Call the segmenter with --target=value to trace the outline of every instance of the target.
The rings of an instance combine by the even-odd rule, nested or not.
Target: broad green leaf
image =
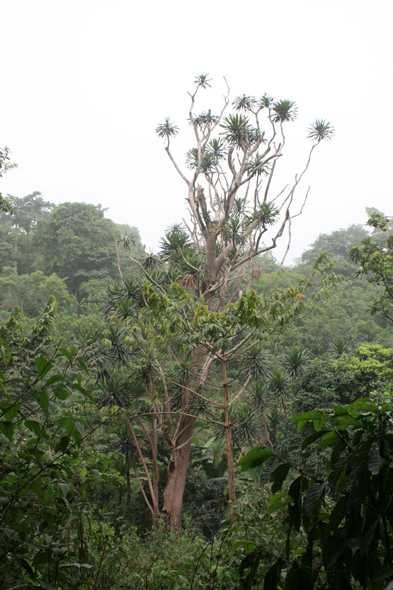
[[[36,366],[41,380],[42,379],[43,379],[48,372],[50,371],[53,366],[53,364],[46,359],[41,357],[37,357],[35,363],[36,361]]]
[[[336,534],[329,537],[324,541],[322,551],[323,562],[326,569],[330,568],[331,566],[335,564],[338,559],[345,549],[346,545],[345,541],[340,533],[336,533]]]
[[[61,490],[63,497],[66,498],[71,489],[72,485],[73,484],[67,483],[59,483],[59,486]]]
[[[360,555],[363,556],[367,551],[369,546],[374,538],[375,533],[379,523],[379,517],[369,528],[363,538],[361,543],[360,550]]]
[[[312,514],[314,505],[318,502],[322,494],[327,483],[326,481],[322,482],[318,482],[311,485],[308,489],[305,496],[304,503],[304,507],[308,518],[311,519]]]
[[[272,473],[270,477],[273,482],[271,489],[273,495],[281,489],[282,485],[286,478],[290,469],[290,465],[286,463],[278,466]]]
[[[35,398],[38,404],[39,404],[46,416],[49,416],[49,399],[48,395],[46,391],[42,390],[42,391],[37,392]]]
[[[277,590],[279,583],[280,585],[281,571],[281,561],[278,561],[270,567],[266,573],[264,579],[264,590]]]
[[[340,440],[338,435],[333,431],[329,431],[328,433],[324,435],[318,446],[318,449],[323,449],[327,447],[337,443]]]
[[[373,475],[377,475],[379,472],[381,467],[384,462],[384,461],[380,456],[378,449],[375,448],[371,450],[369,457],[368,466],[370,471]]]
[[[70,441],[70,440],[69,436],[62,436],[60,440],[55,446],[55,452],[64,452],[67,448]]]
[[[37,436],[41,436],[42,434],[41,426],[40,423],[34,420],[26,420],[25,422],[25,426],[30,430]]]
[[[269,448],[259,446],[261,447],[256,447],[250,450],[243,458],[238,461],[237,466],[241,466],[241,472],[244,472],[256,467],[267,461],[269,459],[275,455]]]
[[[44,387],[46,387],[58,382],[63,381],[64,381],[64,378],[60,375],[53,375],[44,383]]]
[[[328,525],[331,533],[336,533],[339,527],[345,516],[347,499],[346,496],[341,496],[337,502],[335,506],[331,512]]]
[[[87,472],[87,471],[86,467],[83,467],[80,472],[80,475],[82,478],[86,476]]]
[[[4,527],[3,530],[4,534],[9,538],[16,541],[21,542],[21,540],[20,536],[18,532],[11,529],[7,527]]]
[[[21,407],[20,404],[10,404],[8,410],[4,412],[4,417],[6,421],[12,422],[15,417],[17,416],[20,411]]]
[[[393,567],[387,567],[380,570],[375,574],[371,580],[372,583],[374,583],[391,576],[393,575]]]
[[[314,432],[312,433],[303,440],[301,448],[303,450],[309,446],[311,444],[323,436],[330,431],[324,430],[319,430],[321,431]]]
[[[7,421],[0,421],[0,432],[6,436],[11,442],[13,437],[15,427],[14,423]]]
[[[12,354],[11,349],[9,345],[4,339],[0,338],[0,355],[3,363],[6,367],[8,365],[11,359]]]
[[[313,590],[313,585],[307,573],[300,567],[292,567],[288,572],[285,581],[285,590]]]
[[[86,364],[82,359],[78,358],[76,358],[76,360],[81,367],[86,373],[87,374],[89,374],[89,371]]]
[[[270,514],[276,510],[283,507],[291,502],[291,498],[287,496],[289,492],[285,491],[284,492],[280,492],[276,494],[270,498],[269,503],[268,514]]]

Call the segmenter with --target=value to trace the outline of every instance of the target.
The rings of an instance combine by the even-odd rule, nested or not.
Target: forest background
[[[136,228],[111,222],[101,207],[82,203],[66,203],[56,206],[36,192],[23,198],[8,197],[14,213],[0,214],[0,280],[3,370],[10,373],[2,383],[12,391],[12,378],[34,379],[33,397],[43,412],[44,421],[37,420],[36,409],[16,425],[15,435],[2,423],[2,460],[3,502],[19,488],[19,507],[4,511],[3,503],[3,588],[20,584],[49,588],[88,587],[202,588],[259,587],[276,557],[285,553],[286,520],[269,515],[269,474],[277,463],[257,467],[249,478],[236,471],[236,522],[230,526],[233,503],[228,503],[227,457],[225,447],[225,429],[213,419],[201,422],[193,441],[183,507],[183,526],[179,532],[169,533],[162,519],[151,529],[153,511],[149,511],[149,477],[145,477],[154,462],[146,441],[147,431],[142,422],[131,432],[118,412],[140,400],[143,368],[135,359],[119,365],[118,358],[128,354],[121,328],[113,322],[113,300],[121,289],[133,297],[135,285],[144,284],[144,271],[155,258],[145,251]],[[306,454],[297,450],[301,440],[287,415],[348,403],[367,395],[382,400],[390,386],[387,374],[393,355],[393,329],[388,318],[368,312],[384,289],[359,277],[359,267],[348,254],[370,237],[380,244],[387,234],[377,227],[354,225],[319,237],[293,266],[281,268],[270,252],[257,257],[246,278],[251,289],[266,299],[307,279],[318,258],[327,251],[341,280],[326,298],[318,299],[283,331],[272,336],[251,362],[256,381],[253,390],[242,394],[232,416],[232,433],[236,461],[254,445],[266,445],[283,459],[301,463],[317,473],[323,471],[327,458],[325,447]],[[61,457],[46,478],[34,477],[43,470],[41,442],[47,440]],[[160,472],[158,495],[162,497],[166,474],[163,443],[158,441],[157,465]],[[243,564],[261,543],[267,553],[264,560],[257,559],[258,575]],[[46,383],[59,385],[56,404],[41,397],[47,372],[52,375]],[[24,495],[20,483],[28,472],[32,478]],[[198,409],[200,419],[213,418],[207,407]],[[49,365],[40,373],[40,358],[50,355]],[[8,420],[13,420],[12,406],[3,402]],[[138,457],[137,439],[146,456],[145,462]],[[304,578],[291,583],[291,588],[303,587]],[[293,538],[292,561],[300,544]],[[216,368],[212,379],[220,382]],[[369,216],[379,212],[369,208]],[[31,538],[30,526],[37,532]],[[64,357],[67,367],[58,360]]]

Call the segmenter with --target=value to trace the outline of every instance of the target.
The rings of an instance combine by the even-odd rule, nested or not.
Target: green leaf
[[[42,515],[44,519],[48,522],[49,527],[53,530],[54,528],[56,511],[54,509],[50,509],[46,508],[47,509],[42,510]]]
[[[327,447],[337,443],[340,439],[338,435],[333,431],[329,431],[328,433],[324,435],[318,446],[318,449],[323,449]]]
[[[60,348],[59,352],[59,356],[65,356],[69,361],[69,362],[71,366],[73,362],[73,358],[72,356],[68,350],[64,348]]]
[[[300,567],[292,567],[288,572],[286,577],[285,584],[285,590],[313,590],[313,585],[307,573]]]
[[[45,415],[49,417],[49,399],[48,395],[46,391],[43,390],[36,393],[35,398],[37,402],[42,409]]]
[[[6,421],[12,422],[13,420],[17,415],[20,411],[21,407],[20,404],[11,404],[8,410],[4,412],[4,417]]]
[[[80,474],[80,475],[82,478],[86,476],[87,472],[87,471],[86,467],[85,467],[81,469]]]
[[[11,442],[14,433],[15,427],[14,423],[7,421],[0,421],[0,430]]]
[[[70,440],[69,436],[65,436],[61,437],[59,442],[55,445],[55,452],[65,452],[67,448],[70,441]]]
[[[311,444],[320,438],[330,431],[325,430],[322,430],[314,432],[305,438],[302,443],[301,450],[303,450],[309,446]]]
[[[371,580],[372,583],[374,583],[391,576],[393,575],[393,567],[385,567],[387,568],[383,568],[376,573]]]
[[[305,496],[304,503],[304,507],[308,518],[311,519],[312,514],[314,506],[319,500],[324,491],[324,489],[327,483],[326,481],[322,482],[323,483],[318,482],[311,485],[308,489]]]
[[[331,513],[328,525],[331,533],[335,533],[339,527],[345,516],[347,499],[346,496],[341,496],[337,502]]]
[[[76,360],[81,367],[86,373],[87,374],[89,374],[89,371],[86,364],[82,359],[78,358],[76,358]]]
[[[66,498],[71,489],[72,485],[73,484],[67,483],[59,483],[59,486],[61,490],[63,497]]]
[[[255,576],[257,570],[261,559],[262,554],[260,550],[256,549],[247,555],[242,561],[239,566],[239,573],[241,577],[246,569],[250,570],[246,578],[241,580],[241,586],[243,590],[251,590]]]
[[[285,491],[284,492],[280,492],[271,497],[269,501],[268,514],[270,514],[276,510],[283,507],[291,502],[291,498],[287,496],[289,492]]]
[[[8,365],[11,359],[12,354],[11,349],[7,342],[4,339],[0,338],[0,353],[3,364],[6,366]]]
[[[262,464],[275,455],[273,452],[265,447],[259,446],[261,447],[256,447],[250,450],[243,458],[238,461],[237,466],[241,466],[241,472],[245,472]]]
[[[53,366],[53,364],[46,359],[41,357],[37,357],[39,358],[36,358],[36,365],[40,378],[43,379],[46,374],[50,371]]]
[[[20,536],[18,532],[11,529],[7,527],[4,527],[3,530],[4,534],[9,538],[16,541],[21,542],[21,540]]]
[[[337,560],[346,548],[346,544],[340,532],[335,534],[329,537],[324,541],[322,551],[323,562],[326,569],[330,568],[331,566],[335,564]]]
[[[282,562],[278,561],[270,567],[266,573],[264,579],[264,590],[277,590],[278,586],[280,582],[281,574],[281,563]]]
[[[26,420],[25,422],[25,426],[30,430],[37,436],[41,436],[42,434],[41,426],[39,422],[32,420]]]
[[[363,556],[367,551],[369,546],[374,538],[375,533],[379,523],[379,517],[369,528],[363,538],[361,543],[360,550],[360,555]]]
[[[53,375],[44,383],[44,387],[46,387],[52,385],[52,384],[60,381],[64,381],[64,378],[60,375]]]
[[[290,469],[290,465],[286,463],[278,466],[271,474],[270,478],[273,482],[271,489],[273,495],[281,489],[282,485],[286,478]]]
[[[308,412],[296,414],[295,416],[291,417],[289,421],[298,421],[297,432],[299,433],[302,427],[307,424],[311,420],[319,420],[324,419],[325,415],[322,411],[318,410],[312,410]]]
[[[381,467],[384,462],[384,461],[380,456],[378,449],[374,448],[375,449],[372,449],[369,456],[368,467],[370,471],[373,475],[377,475],[379,472]]]

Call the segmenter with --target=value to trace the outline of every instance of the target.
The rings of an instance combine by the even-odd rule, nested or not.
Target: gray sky
[[[179,162],[184,163],[184,152],[193,146],[186,123],[189,103],[186,91],[192,89],[195,75],[209,72],[214,82],[200,107],[219,106],[224,89],[223,76],[228,80],[232,99],[243,93],[259,96],[266,92],[275,97],[295,100],[299,108],[298,120],[287,129],[287,155],[280,171],[280,184],[285,185],[302,166],[307,152],[306,127],[314,118],[327,118],[337,130],[333,141],[319,146],[298,198],[311,185],[310,197],[304,215],[294,221],[290,259],[298,256],[319,234],[367,220],[363,208],[373,206],[393,214],[391,174],[393,125],[389,107],[393,88],[391,27],[393,7],[389,0],[301,0],[259,1],[203,0],[194,3],[177,0],[139,2],[128,0],[1,0],[0,35],[2,60],[0,74],[0,146],[8,145],[19,167],[2,178],[0,191],[21,197],[39,189],[52,202],[83,201],[109,207],[107,216],[118,222],[137,226],[146,247],[156,249],[165,228],[185,215],[185,185],[172,167],[154,130],[169,115],[185,132],[173,146]]]

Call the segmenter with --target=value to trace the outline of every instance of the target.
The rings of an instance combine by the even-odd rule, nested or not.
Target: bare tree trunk
[[[226,443],[228,470],[229,501],[232,508],[231,517],[231,523],[234,522],[236,516],[235,507],[235,486],[234,463],[232,437],[231,422],[230,417],[229,394],[227,376],[226,358],[222,358],[223,381],[224,403],[225,423]]]
[[[182,424],[182,431],[179,435],[177,441],[177,447],[171,451],[167,474],[168,478],[164,494],[164,500],[163,511],[166,515],[171,531],[177,531],[181,525],[181,515],[184,491],[186,482],[187,471],[195,423],[195,418],[184,416],[184,420],[181,420]]]

